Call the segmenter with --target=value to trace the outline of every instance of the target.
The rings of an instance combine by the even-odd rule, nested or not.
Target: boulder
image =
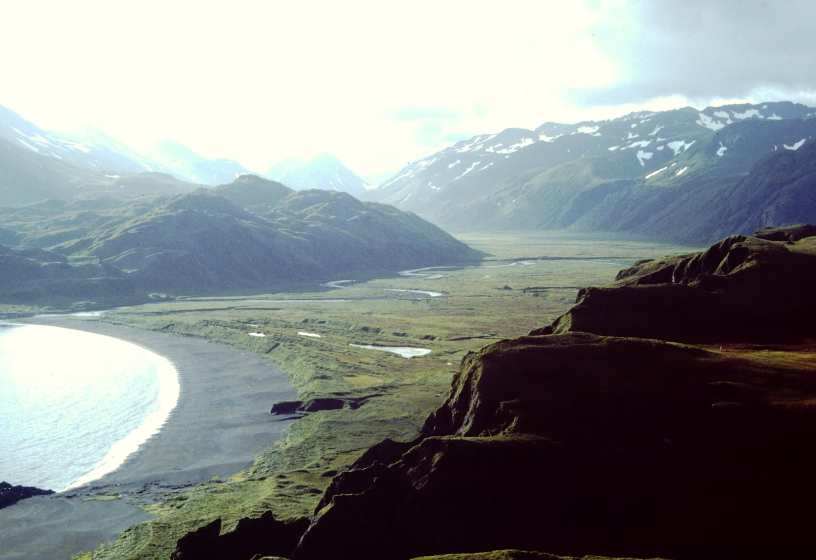
[[[39,495],[53,494],[54,490],[45,490],[34,487],[20,486],[21,485],[14,486],[4,481],[0,483],[0,509],[12,505],[20,500]]]

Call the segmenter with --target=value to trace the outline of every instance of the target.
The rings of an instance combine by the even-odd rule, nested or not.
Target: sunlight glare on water
[[[167,360],[136,345],[113,338],[70,329],[33,325],[0,329],[0,479],[12,483],[59,490],[95,479],[113,470],[148,437],[157,431],[175,405],[179,391],[175,370]]]

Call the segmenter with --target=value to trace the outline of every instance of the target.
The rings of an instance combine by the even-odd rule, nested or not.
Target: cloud
[[[816,35],[810,32],[816,9],[807,2],[616,0],[555,1],[523,0],[502,4],[484,0],[414,1],[410,5],[366,0],[282,2],[240,0],[227,4],[187,0],[126,2],[44,0],[36,3],[14,2],[3,14],[14,23],[0,35],[4,79],[0,102],[47,129],[92,124],[138,149],[161,137],[173,137],[207,158],[228,157],[260,172],[287,157],[332,153],[357,173],[396,172],[406,164],[475,134],[494,133],[512,127],[534,128],[546,121],[568,122],[617,116],[641,106],[662,110],[698,100],[760,97],[815,101],[816,67],[810,61],[816,49]]]
[[[390,120],[407,122],[418,121],[432,121],[436,122],[443,121],[461,122],[463,118],[462,112],[457,109],[446,107],[423,107],[407,106],[390,110],[386,116]]]
[[[816,99],[816,69],[812,54],[816,49],[816,36],[813,32],[813,23],[816,19],[816,4],[803,0],[787,0],[768,2],[757,0],[685,0],[681,2],[652,1],[617,5],[618,18],[597,26],[595,39],[600,50],[613,57],[620,64],[621,78],[616,84],[602,88],[573,89],[569,97],[580,105],[639,103],[670,96],[681,96],[698,104],[706,104],[712,100],[739,99],[762,101],[761,95],[814,103]]]

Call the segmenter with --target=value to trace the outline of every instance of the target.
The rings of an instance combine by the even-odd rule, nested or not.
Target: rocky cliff
[[[772,241],[780,232],[763,232],[762,237],[732,237],[701,253],[639,263],[620,274],[614,285],[583,291],[576,308],[548,328],[523,338],[496,343],[465,357],[445,403],[427,419],[421,438],[409,443],[383,442],[364,455],[351,470],[334,478],[293,556],[297,558],[407,559],[423,555],[517,549],[558,554],[686,558],[804,558],[811,552],[811,531],[816,515],[809,505],[816,497],[816,453],[805,443],[816,436],[816,381],[809,315],[813,310],[809,290],[816,278],[816,237]],[[707,342],[708,346],[681,345],[671,340]],[[776,345],[758,344],[768,336]]]
[[[816,241],[812,227],[803,225],[792,228],[762,229],[755,237],[731,236],[700,253],[668,257],[639,263],[619,273],[615,282],[608,286],[580,290],[576,305],[551,326],[535,333],[542,334],[582,331],[605,335],[642,337],[693,343],[739,341],[794,341],[816,334],[816,324],[812,319],[816,310],[816,300],[810,296],[816,279]]]

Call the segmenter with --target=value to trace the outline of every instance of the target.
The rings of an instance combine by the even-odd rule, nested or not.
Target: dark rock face
[[[772,241],[752,237],[732,236],[700,253],[670,257],[638,263],[620,273],[614,283],[604,287],[580,290],[576,306],[555,321],[552,326],[533,332],[537,334],[576,332],[590,332],[603,335],[653,338],[690,343],[793,341],[816,334],[816,298],[809,297],[816,280],[816,237],[808,237],[795,241]],[[787,236],[798,236],[784,228]],[[807,229],[803,226],[795,231],[801,232]]]
[[[303,403],[300,401],[282,401],[274,403],[270,411],[270,414],[283,415],[296,414]]]
[[[305,401],[283,401],[273,404],[270,413],[283,415],[292,414],[310,413],[328,410],[335,410],[344,408],[357,409],[367,400],[378,395],[374,394],[361,397],[352,397],[340,398],[328,397],[316,398]]]
[[[808,224],[797,224],[797,225],[786,227],[767,227],[761,228],[755,232],[754,236],[761,239],[776,241],[784,241],[795,242],[808,237],[816,236],[816,226]]]
[[[271,512],[267,511],[259,518],[254,519],[248,518],[241,519],[234,531],[220,536],[221,520],[218,519],[182,537],[177,543],[177,548],[172,556],[173,560],[248,560],[257,556],[289,556],[308,525],[308,520],[302,519],[289,523],[275,520]]]
[[[652,340],[625,339],[578,334],[530,337],[494,344],[466,358],[445,404],[426,421],[423,437],[390,462],[401,450],[391,443],[333,480],[294,556],[298,559],[340,558],[383,559],[512,548],[575,555],[589,554],[699,558],[807,556],[815,513],[808,505],[816,496],[816,483],[810,474],[816,466],[816,452],[801,444],[816,436],[816,412],[801,404],[816,396],[816,377],[808,367],[775,368],[698,349]]]
[[[810,505],[816,497],[816,450],[807,445],[816,435],[816,376],[808,357],[815,349],[802,338],[816,335],[816,298],[809,297],[816,280],[816,239],[803,228],[765,233],[781,241],[733,235],[703,252],[636,263],[607,287],[582,289],[576,306],[551,326],[519,339],[497,343],[465,357],[445,403],[427,419],[420,438],[410,443],[383,442],[363,455],[351,470],[335,476],[294,554],[295,559],[406,559],[423,555],[514,549],[578,556],[587,555],[723,559],[779,557],[804,558],[810,554],[816,512]],[[746,343],[797,342],[807,353],[797,358],[776,359]],[[749,354],[715,352],[667,341],[719,343],[738,342]]]
[[[6,482],[0,482],[0,509],[12,505],[20,500],[34,496],[41,495],[53,494],[54,490],[45,490],[33,487],[18,486],[14,486]]]

